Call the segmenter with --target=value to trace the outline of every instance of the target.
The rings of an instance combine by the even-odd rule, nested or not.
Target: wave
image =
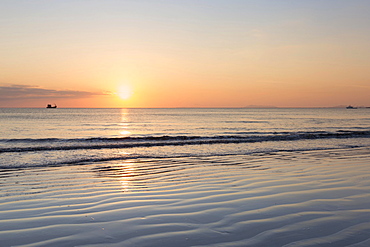
[[[48,138],[34,139],[30,138],[22,139],[1,139],[0,153],[8,153],[54,151],[61,150],[102,149],[130,148],[141,147],[179,146],[190,145],[228,144],[265,142],[288,141],[343,138],[370,138],[370,131],[366,130],[357,131],[341,130],[334,132],[323,131],[303,132],[253,132],[240,134],[228,135],[200,136],[153,136],[131,137],[115,137],[73,138],[72,139],[52,138]]]
[[[246,155],[250,157],[272,157],[280,154],[313,152],[325,150],[327,152],[341,152],[343,157],[349,156],[357,151],[359,156],[369,153],[369,147],[354,145],[341,145],[339,146],[316,147],[286,148],[270,148],[251,150],[246,150],[242,152],[234,151],[230,150],[225,152],[217,152],[179,153],[127,153],[116,153],[106,152],[83,154],[76,155],[76,153],[64,153],[62,157],[53,157],[48,154],[48,159],[43,159],[39,157],[32,156],[31,153],[24,153],[24,155],[28,155],[24,160],[13,160],[11,159],[6,162],[0,162],[0,178],[8,176],[3,174],[4,171],[11,170],[15,170],[27,168],[54,167],[60,167],[72,165],[84,165],[108,163],[113,161],[118,163],[125,162],[150,162],[154,160],[161,160],[163,161],[174,158],[181,159],[191,159],[195,158],[200,159],[207,159],[211,157],[216,157],[220,158],[225,157],[232,157],[236,155]]]

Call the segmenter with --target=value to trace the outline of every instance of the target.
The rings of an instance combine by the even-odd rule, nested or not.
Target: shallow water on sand
[[[199,157],[146,158],[66,166],[6,169],[0,171],[0,237],[2,246],[370,246],[370,172],[368,148],[326,150],[281,152],[232,155],[212,155]]]

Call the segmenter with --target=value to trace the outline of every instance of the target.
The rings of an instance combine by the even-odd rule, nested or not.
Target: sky
[[[49,103],[56,104],[60,107],[236,107],[331,107],[345,105],[370,106],[370,0],[188,0],[184,1],[160,0],[0,0],[0,107],[44,107]]]

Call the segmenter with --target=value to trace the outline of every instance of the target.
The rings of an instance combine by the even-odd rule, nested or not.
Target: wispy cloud
[[[259,39],[267,38],[268,36],[268,34],[264,31],[260,29],[252,29],[249,34],[251,35],[249,36]]]
[[[84,91],[66,90],[62,90],[48,89],[37,86],[23,85],[0,85],[0,100],[25,99],[29,99],[52,98],[85,98],[93,96],[104,95],[108,95],[112,93],[106,92],[94,92]]]

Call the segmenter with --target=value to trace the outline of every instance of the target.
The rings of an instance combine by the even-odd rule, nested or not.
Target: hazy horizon
[[[57,105],[57,107],[55,108],[62,109],[244,109],[242,108],[249,109],[301,109],[310,109],[331,108],[345,108],[349,105],[328,106],[306,107],[288,107],[266,106],[257,106],[225,107],[221,107],[223,106],[217,107],[63,107]],[[47,107],[43,107],[39,106],[40,107],[0,107],[0,109],[13,108],[26,109],[30,108],[31,109],[43,109]],[[370,107],[366,106],[355,106],[353,107],[360,108],[370,108]]]

